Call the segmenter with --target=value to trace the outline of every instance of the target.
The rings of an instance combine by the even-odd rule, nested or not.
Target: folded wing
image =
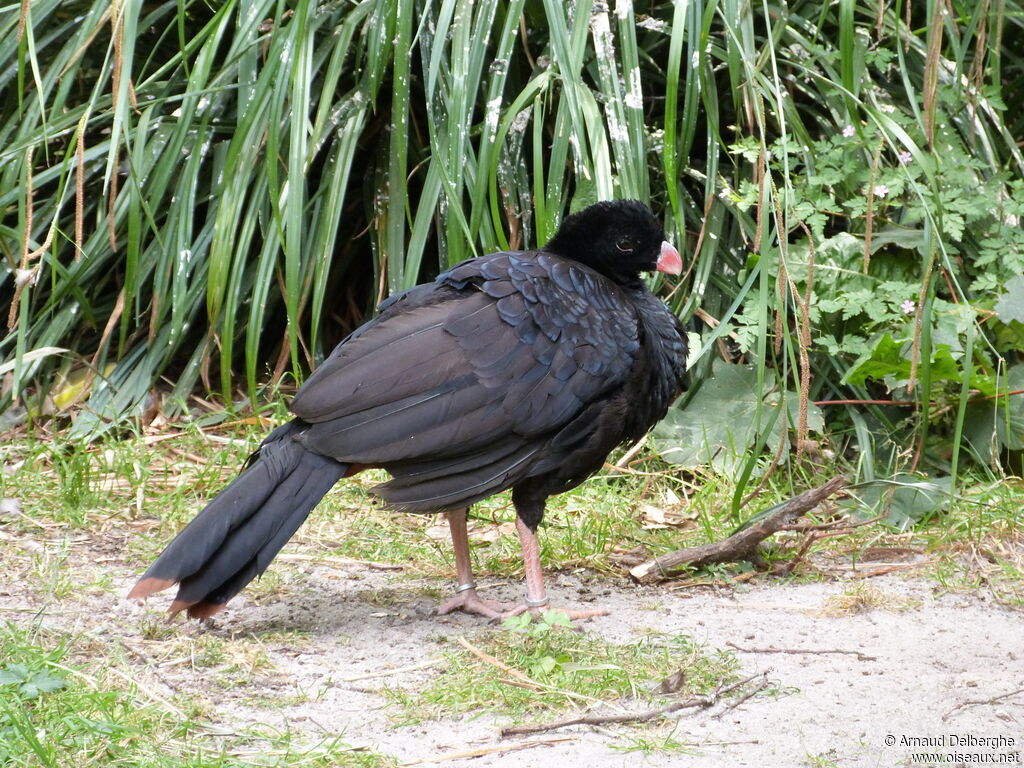
[[[465,262],[389,306],[357,335],[343,342],[305,384],[293,402],[291,411],[311,425],[303,437],[306,447],[340,461],[386,467],[396,479],[378,488],[387,501],[411,510],[434,509],[460,502],[469,503],[508,487],[530,474],[530,467],[542,460],[552,440],[596,401],[622,384],[635,362],[639,347],[636,316],[616,285],[586,268],[544,252],[502,253]]]

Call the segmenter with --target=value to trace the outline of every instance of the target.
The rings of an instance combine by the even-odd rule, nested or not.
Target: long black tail
[[[269,435],[244,471],[203,509],[177,536],[140,579],[129,594],[128,598],[141,598],[178,583],[178,592],[170,608],[172,615],[186,609],[191,617],[212,616],[257,576],[263,573],[271,561],[321,499],[348,470],[348,465],[309,451],[293,439],[306,424],[297,419],[276,429]]]

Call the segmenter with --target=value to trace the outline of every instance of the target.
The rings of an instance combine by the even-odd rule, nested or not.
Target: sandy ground
[[[358,564],[347,566],[286,562],[273,567],[290,569],[286,588],[278,594],[239,598],[214,623],[175,624],[170,635],[265,636],[266,663],[245,685],[224,689],[211,684],[210,669],[194,668],[187,659],[168,660],[157,652],[161,643],[144,639],[167,600],[162,597],[144,606],[87,592],[50,605],[43,622],[126,648],[144,694],[172,698],[175,692],[196,695],[212,703],[220,726],[233,727],[262,722],[313,738],[340,734],[347,743],[394,756],[403,765],[440,760],[453,765],[517,767],[575,764],[590,766],[891,766],[936,764],[913,756],[924,751],[961,757],[943,764],[1019,764],[1024,746],[1024,615],[976,594],[946,594],[932,582],[889,575],[870,579],[807,583],[771,581],[731,589],[636,587],[625,581],[586,580],[564,573],[549,577],[551,593],[570,602],[595,596],[613,614],[583,623],[584,630],[615,642],[628,642],[646,629],[690,635],[710,648],[735,651],[743,674],[767,673],[774,695],[760,694],[729,710],[727,702],[679,715],[673,738],[690,746],[687,752],[642,754],[621,749],[644,730],[623,726],[576,726],[538,735],[499,738],[500,722],[489,716],[454,718],[395,727],[395,709],[379,691],[382,684],[412,689],[438,673],[435,667],[398,671],[439,656],[445,645],[438,641],[488,630],[481,620],[470,616],[436,617],[423,589],[440,586],[435,580],[408,580]],[[131,570],[114,555],[108,564],[85,537],[73,544],[67,567],[106,566],[116,574],[112,588],[123,596],[132,582]],[[0,592],[0,609],[16,621],[32,621],[31,614],[21,612],[32,589],[9,583]],[[880,607],[829,614],[858,585],[865,585]],[[513,600],[520,585],[500,583],[487,595]],[[19,545],[21,534],[0,535],[0,549]],[[481,750],[483,756],[451,762],[456,753]],[[388,592],[385,604],[367,598],[375,589]],[[913,747],[920,739],[933,739],[934,747]]]

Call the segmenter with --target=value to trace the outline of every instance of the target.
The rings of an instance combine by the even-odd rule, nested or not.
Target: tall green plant
[[[242,373],[250,396],[269,378],[300,375],[381,299],[475,253],[543,244],[566,213],[597,198],[638,197],[665,211],[666,225],[693,253],[686,288],[669,295],[694,336],[694,385],[659,440],[671,449],[673,424],[698,424],[709,446],[728,441],[692,409],[716,358],[751,365],[752,407],[752,458],[735,466],[742,480],[789,459],[790,431],[800,454],[826,422],[872,460],[956,472],[964,452],[990,463],[1022,441],[1012,388],[1024,343],[1015,276],[1024,269],[1019,225],[1021,193],[1021,3],[1010,0],[909,5],[846,0],[836,3],[691,0],[671,3],[433,0],[158,2],[37,2],[0,19],[0,238],[11,317],[0,348],[9,368],[5,403],[27,398],[37,409],[57,374],[79,366],[96,374],[74,428],[88,434],[138,410],[162,378],[174,384],[166,408],[183,402],[199,383],[230,400]],[[972,428],[976,412],[991,428]]]

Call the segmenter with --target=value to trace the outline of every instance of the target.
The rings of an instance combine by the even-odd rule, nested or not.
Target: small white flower
[[[885,113],[893,113],[895,110],[895,106],[890,104],[884,104],[879,106],[879,110]]]
[[[851,125],[847,125],[842,132],[844,137],[849,138],[853,137],[855,134],[855,128]]]
[[[904,150],[898,154],[898,159],[901,164],[905,165],[911,162],[912,156],[909,151]]]
[[[903,301],[901,305],[901,309],[906,315],[914,314],[916,310],[916,303],[912,300],[907,300]]]
[[[873,189],[874,196],[881,198],[887,196],[890,190],[886,185],[882,184],[880,185],[876,185]]]

